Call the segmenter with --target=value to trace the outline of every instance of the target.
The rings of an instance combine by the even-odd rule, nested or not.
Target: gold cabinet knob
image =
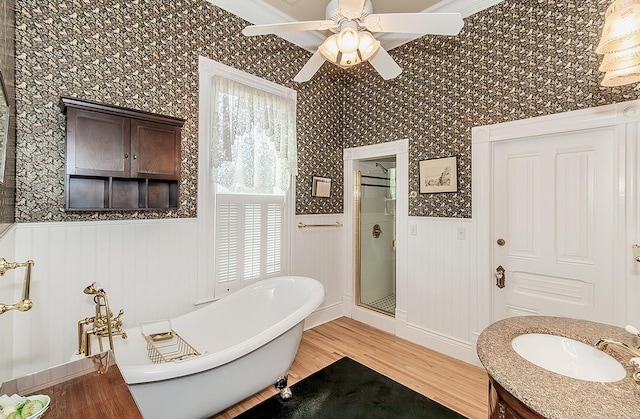
[[[504,239],[500,238],[497,240],[497,244],[500,246],[504,246],[506,243]]]

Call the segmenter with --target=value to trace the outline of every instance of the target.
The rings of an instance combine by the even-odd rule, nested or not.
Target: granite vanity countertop
[[[571,378],[549,371],[537,366],[521,357],[512,349],[511,342],[516,336],[529,333],[543,333],[563,336],[592,345],[598,338],[610,338],[638,347],[638,339],[620,327],[582,320],[558,317],[534,316],[523,316],[505,319],[492,324],[484,330],[478,338],[477,351],[480,360],[490,375],[506,390],[537,413],[549,419],[620,418],[640,418],[640,394],[631,376],[633,369],[629,361],[632,355],[611,345],[606,349],[607,353],[619,361],[627,371],[627,376],[620,381],[607,383],[585,381]]]

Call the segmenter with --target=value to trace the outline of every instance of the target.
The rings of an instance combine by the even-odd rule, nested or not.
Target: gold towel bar
[[[343,225],[342,223],[338,222],[336,222],[332,224],[305,224],[301,222],[298,222],[297,227],[300,229],[307,227],[342,227]]]
[[[2,276],[9,270],[24,267],[26,267],[23,285],[22,299],[14,304],[6,304],[0,303],[0,315],[10,310],[16,310],[24,312],[29,310],[32,308],[33,304],[29,297],[30,291],[31,269],[34,263],[31,259],[25,262],[7,262],[4,258],[0,258],[0,276]]]

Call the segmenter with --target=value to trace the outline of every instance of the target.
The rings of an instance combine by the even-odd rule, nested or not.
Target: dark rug
[[[236,417],[243,419],[252,418],[394,418],[463,418],[465,417],[347,357],[345,357],[291,386],[293,397],[288,400],[281,400],[279,393]]]

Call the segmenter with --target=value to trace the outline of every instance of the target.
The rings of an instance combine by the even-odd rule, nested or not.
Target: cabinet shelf
[[[65,209],[73,211],[144,210],[178,209],[181,153],[181,129],[185,121],[181,119],[73,98],[61,97],[63,110],[67,116],[66,147]]]
[[[68,198],[67,209],[73,211],[94,211],[117,210],[151,210],[174,209],[178,208],[178,193],[179,185],[177,180],[133,179],[129,178],[97,177],[78,175],[69,175],[67,179],[67,194]]]

